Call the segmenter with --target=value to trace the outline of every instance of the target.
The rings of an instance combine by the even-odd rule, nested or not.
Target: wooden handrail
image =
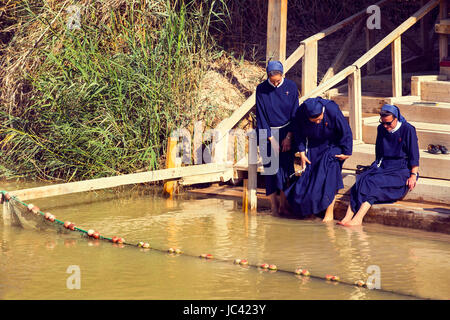
[[[299,101],[300,105],[302,103],[307,99],[314,96],[317,96],[330,89],[346,78],[355,71],[356,71],[357,67],[353,65],[350,65],[325,82],[320,85],[313,90],[304,95],[305,96],[300,97]]]
[[[300,98],[300,103],[311,97],[320,95],[343,80],[349,75],[353,73],[356,69],[360,69],[380,52],[390,44],[403,33],[439,4],[440,0],[432,0],[421,8],[409,18],[379,42],[351,65],[340,72],[305,95]]]
[[[284,62],[284,70],[286,74],[305,54],[305,44],[312,41],[317,41],[341,29],[359,19],[367,14],[366,9],[365,9],[334,25],[302,41],[299,46]],[[225,132],[232,129],[250,110],[256,104],[256,95],[255,92],[237,109],[233,113],[229,118],[223,120],[215,129],[221,132]],[[382,0],[375,3],[375,5],[382,6],[391,0]]]
[[[320,84],[322,84],[333,76],[334,76],[338,69],[340,69],[350,50],[353,46],[353,44],[363,24],[364,20],[362,19],[354,25],[352,30],[345,41],[340,52],[336,55],[334,60],[332,64],[328,69],[324,76],[322,78]]]
[[[367,63],[397,38],[438,5],[440,0],[431,0],[414,14],[368,51],[351,65],[341,71],[334,76],[305,94],[300,99],[300,103],[310,97],[319,95],[331,88],[351,74],[357,69],[359,69]],[[362,10],[346,19],[302,41],[300,45],[285,62],[285,73],[298,61],[305,55],[305,45],[313,41],[317,41],[331,34],[356,21],[366,14],[366,10]],[[216,128],[221,132],[226,132],[234,127],[248,112],[254,105],[256,101],[256,93],[254,92],[239,108],[235,110],[229,118],[223,120]],[[384,5],[390,0],[382,0],[374,4],[380,6]]]
[[[421,8],[409,18],[406,20],[399,26],[390,33],[362,56],[352,64],[356,66],[356,67],[361,68],[369,61],[389,45],[397,38],[400,36],[423,17],[425,15],[433,9],[439,4],[440,0],[432,0]]]
[[[333,33],[358,20],[368,13],[366,8],[340,22],[318,33],[317,33],[310,37],[302,41],[302,42],[307,43],[320,40],[327,36],[332,34]],[[386,3],[391,0],[382,0],[374,4],[380,7],[386,4]]]
[[[302,44],[285,60],[284,64],[284,68],[285,72],[289,71],[303,56],[305,51],[304,45]]]

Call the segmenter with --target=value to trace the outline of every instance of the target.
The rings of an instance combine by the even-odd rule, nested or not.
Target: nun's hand
[[[417,183],[417,179],[416,175],[411,175],[408,179],[406,183],[406,184],[409,188],[409,191],[412,191],[415,187]]]
[[[288,134],[284,140],[283,138],[282,145],[282,152],[286,152],[290,150],[291,148],[291,136]]]
[[[311,163],[307,157],[305,153],[306,152],[301,152],[300,154],[300,158],[302,170],[304,170],[306,167],[306,163],[311,164]]]
[[[343,161],[349,158],[350,156],[351,155],[338,154],[340,155],[335,155],[336,159],[337,157],[338,159]]]

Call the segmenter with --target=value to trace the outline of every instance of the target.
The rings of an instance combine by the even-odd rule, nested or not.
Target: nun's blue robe
[[[351,128],[335,101],[323,99],[319,97],[314,100],[320,100],[325,108],[324,113],[323,120],[318,124],[309,121],[305,105],[301,105],[295,120],[295,140],[298,141],[298,152],[306,151],[306,155],[312,164],[307,164],[306,168],[302,175],[290,186],[285,190],[286,196],[290,205],[293,210],[294,215],[305,216],[311,214],[317,214],[325,210],[332,202],[339,189],[343,188],[342,167],[344,161],[338,159],[334,156],[339,154],[352,155],[353,140]]]
[[[273,151],[271,147],[271,143],[267,138],[272,136],[276,137],[276,133],[279,133],[278,142],[280,146],[279,159],[279,168],[275,174],[265,175],[266,196],[285,188],[290,176],[294,171],[294,151],[281,152],[282,147],[281,143],[286,136],[288,132],[292,131],[292,121],[296,111],[299,107],[298,97],[298,90],[295,82],[285,78],[282,84],[276,88],[270,84],[267,80],[258,85],[256,91],[256,112],[258,144],[261,150],[268,150],[265,152],[261,152],[263,163],[265,170],[271,166],[270,157]],[[265,139],[261,139],[262,129],[265,129],[267,134]]]
[[[369,168],[357,176],[356,182],[351,189],[351,207],[354,214],[358,211],[362,203],[367,202],[371,204],[386,203],[392,203],[402,198],[408,191],[407,181],[410,176],[412,166],[419,166],[419,155],[418,140],[415,128],[405,120],[397,131],[390,133],[380,124],[377,129],[376,150],[376,159]]]

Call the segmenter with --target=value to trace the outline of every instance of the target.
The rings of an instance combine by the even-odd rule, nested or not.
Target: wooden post
[[[250,213],[256,213],[257,209],[257,150],[257,139],[255,130],[251,130],[248,135],[249,135],[249,144],[248,167],[248,193],[250,209]]]
[[[428,56],[429,56],[429,43],[430,45],[429,38],[429,30],[427,29],[430,20],[428,15],[424,17],[423,17],[420,22],[420,33],[422,49],[423,55]],[[422,7],[430,0],[421,0],[421,7]]]
[[[361,79],[361,72],[359,68],[348,76],[348,95],[350,111],[349,113],[350,123],[353,135],[353,139],[359,142],[362,141],[362,102]]]
[[[374,30],[371,30],[366,27],[365,28],[365,33],[366,47],[366,51],[369,51],[375,43],[375,35]],[[376,70],[376,66],[375,57],[374,58],[370,60],[367,64],[367,74],[374,74]]]
[[[302,63],[302,90],[301,94],[303,96],[317,87],[317,77],[318,55],[318,41],[314,40],[310,42],[302,42],[305,47],[304,52]]]
[[[271,60],[280,60],[283,64],[286,59],[286,37],[287,15],[287,0],[268,0],[268,8],[267,31],[266,59],[267,62]]]
[[[401,54],[401,36],[399,36],[392,42],[391,47],[392,70],[392,97],[402,97],[402,77]]]
[[[173,137],[169,137],[167,146],[166,157],[166,169],[171,168],[175,168],[176,166],[176,148],[178,140],[177,138]],[[168,181],[164,183],[164,188],[163,190],[164,194],[169,195],[170,198],[172,198],[176,185],[176,181]]]
[[[447,58],[448,54],[448,34],[439,34],[439,62]],[[441,0],[440,3],[439,11],[439,15],[440,21],[447,18],[448,9],[448,5],[447,0]]]

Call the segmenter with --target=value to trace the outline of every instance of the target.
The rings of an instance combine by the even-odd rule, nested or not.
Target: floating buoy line
[[[220,262],[230,262],[230,260],[221,259],[217,259],[211,254],[207,253],[203,253],[199,255],[192,255],[186,254],[177,248],[162,249],[151,247],[150,242],[139,241],[137,244],[126,242],[124,238],[116,236],[110,238],[103,235],[98,231],[94,229],[85,230],[79,227],[74,223],[70,221],[62,221],[57,219],[54,215],[49,212],[42,212],[36,205],[24,203],[16,197],[11,195],[6,191],[0,191],[0,204],[8,202],[12,199],[27,208],[29,212],[42,217],[44,220],[61,225],[66,229],[70,231],[74,231],[82,233],[85,237],[97,240],[105,240],[123,246],[128,246],[158,251],[174,255],[184,255],[209,260],[214,260]],[[251,265],[247,259],[234,259],[231,263],[245,267],[252,267],[263,271],[278,272],[293,274],[297,277],[312,278],[329,282],[339,283],[343,285],[364,288],[370,290],[366,282],[362,280],[357,280],[353,283],[349,282],[341,281],[339,276],[327,274],[324,277],[311,274],[309,270],[299,267],[293,271],[278,269],[276,265],[265,263],[257,265]],[[391,293],[421,299],[429,299],[409,294],[381,289],[374,289],[381,292]]]

